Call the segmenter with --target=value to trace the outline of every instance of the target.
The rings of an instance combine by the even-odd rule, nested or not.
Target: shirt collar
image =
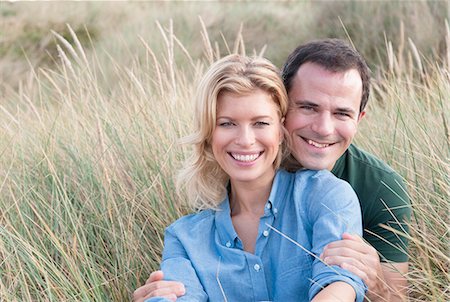
[[[232,224],[230,205],[228,195],[227,195],[219,206],[219,208],[216,212],[215,217],[216,228],[219,235],[219,238],[222,244],[229,247],[235,245],[238,237]],[[275,175],[270,194],[268,200],[265,205],[264,216],[268,216],[273,215],[276,219],[279,213],[279,209],[282,205],[286,195],[286,192],[281,192],[286,189],[286,185],[283,185],[283,182],[289,174],[289,172],[279,169]]]
[[[224,200],[223,200],[215,214],[215,222],[217,231],[219,235],[219,239],[224,246],[230,247],[235,245],[236,240],[238,237],[236,233],[232,224],[230,206],[228,196],[226,196]]]
[[[282,190],[286,187],[281,184],[286,176],[284,175],[289,173],[284,170],[279,169],[275,175],[270,194],[269,193],[269,198],[265,206],[265,215],[273,214],[276,219],[279,213],[279,209],[282,205],[285,196],[285,192],[277,192]]]

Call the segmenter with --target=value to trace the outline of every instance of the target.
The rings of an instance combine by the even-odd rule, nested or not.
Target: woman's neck
[[[264,207],[269,197],[271,190],[273,181],[273,177],[266,180],[257,183],[237,182],[233,182],[231,179],[231,190],[229,198],[230,201],[231,215],[232,216],[243,214],[248,214],[255,215],[258,217],[262,216],[264,212]]]

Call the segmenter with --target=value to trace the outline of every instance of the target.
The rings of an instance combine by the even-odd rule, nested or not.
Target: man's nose
[[[325,112],[316,116],[316,117],[313,122],[312,126],[312,130],[318,134],[322,136],[327,136],[333,133],[335,128],[334,122],[332,117],[330,113]]]

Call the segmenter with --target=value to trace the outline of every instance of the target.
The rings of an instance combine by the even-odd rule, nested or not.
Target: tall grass
[[[149,50],[145,61],[136,60],[129,66],[120,66],[111,58],[115,82],[105,86],[102,66],[95,61],[98,54],[87,56],[81,45],[75,42],[73,47],[60,38],[59,56],[61,60],[56,69],[42,69],[34,73],[26,88],[10,95],[11,102],[1,107],[1,178],[0,244],[0,301],[123,301],[157,265],[161,249],[163,228],[182,213],[184,203],[174,195],[172,175],[183,155],[176,143],[178,137],[185,133],[191,105],[192,80],[198,75],[197,66],[188,65],[188,71],[182,72],[173,65],[170,55],[158,58]]]
[[[379,74],[374,83],[374,95],[369,105],[367,117],[362,124],[357,140],[360,145],[385,159],[393,167],[406,179],[413,210],[412,221],[410,227],[409,241],[410,271],[407,276],[409,283],[409,295],[411,301],[448,301],[450,297],[449,268],[450,258],[449,249],[450,163],[450,134],[449,130],[450,112],[450,75],[449,71],[450,39],[447,23],[447,49],[444,57],[428,60],[420,54],[412,40],[402,41],[399,49],[394,51],[390,42],[386,43],[388,61],[380,65]]]
[[[206,31],[207,25],[199,26],[202,36],[193,43],[202,46],[204,56],[197,58],[191,55],[189,45],[183,46],[174,34],[174,27],[168,22],[159,27],[163,52],[155,52],[146,38],[137,39],[141,55],[131,55],[124,63],[110,53],[95,47],[89,52],[68,26],[66,39],[54,32],[59,60],[51,67],[31,70],[28,80],[14,89],[6,90],[0,108],[0,301],[127,301],[134,289],[144,283],[150,272],[158,267],[162,245],[164,227],[187,211],[182,196],[175,196],[173,176],[186,152],[176,143],[178,138],[187,133],[191,124],[192,100],[196,82],[210,62],[228,51],[245,52],[243,33],[226,47],[218,47]],[[378,50],[387,54],[375,74],[376,81],[367,117],[361,124],[357,142],[387,161],[406,178],[413,205],[413,219],[411,223],[409,289],[412,301],[450,301],[448,265],[449,193],[449,116],[450,82],[446,55],[425,59],[412,41],[401,40],[397,49],[388,42]]]

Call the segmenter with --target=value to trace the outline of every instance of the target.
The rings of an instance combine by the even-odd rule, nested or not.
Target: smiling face
[[[290,105],[286,118],[285,125],[292,143],[291,151],[296,160],[305,168],[317,170],[324,169],[331,170],[336,162],[349,146],[357,131],[357,127],[365,112],[359,112],[362,92],[362,80],[357,70],[353,69],[343,72],[331,72],[314,63],[304,63],[299,69],[292,83],[291,89],[288,93]]]
[[[221,93],[217,100],[216,126],[213,132],[211,144],[214,157],[220,166],[230,178],[231,183],[242,182],[254,184],[271,182],[275,173],[274,162],[277,156],[282,139],[281,120],[277,106],[269,94],[259,89],[251,93],[246,95],[240,95],[228,92]]]

